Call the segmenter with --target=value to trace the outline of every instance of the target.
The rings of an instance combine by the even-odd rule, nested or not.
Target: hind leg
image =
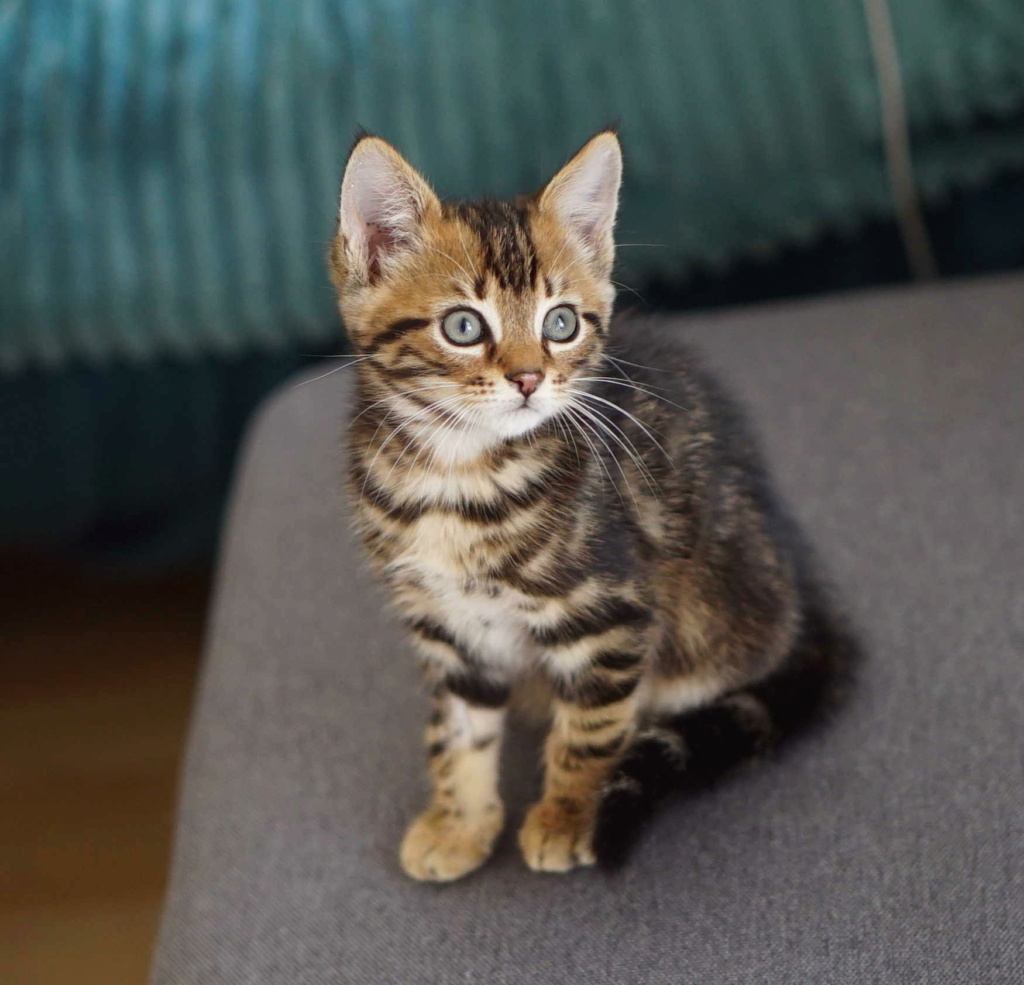
[[[713,702],[731,688],[724,676],[709,670],[699,672],[667,676],[653,673],[645,683],[642,693],[642,709],[645,719],[657,723]]]

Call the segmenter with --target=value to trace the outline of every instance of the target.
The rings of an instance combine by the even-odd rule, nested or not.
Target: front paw
[[[446,882],[460,878],[482,865],[490,855],[495,841],[503,826],[504,812],[500,804],[494,804],[470,817],[449,807],[434,805],[417,817],[408,828],[400,848],[400,861],[405,872],[415,880]]]
[[[594,823],[594,812],[582,803],[564,798],[540,801],[531,808],[519,833],[519,842],[523,856],[528,866],[535,871],[566,872],[576,867],[594,864],[595,858],[592,846]]]

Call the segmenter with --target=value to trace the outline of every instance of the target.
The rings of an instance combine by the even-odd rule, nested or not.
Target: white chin
[[[503,438],[513,438],[526,434],[540,425],[547,417],[546,413],[536,408],[527,406],[514,409],[503,414],[495,419],[493,423],[494,428]]]
[[[547,419],[549,412],[535,407],[527,407],[507,410],[490,415],[475,426],[454,430],[438,429],[428,430],[427,437],[438,458],[443,461],[458,462],[470,460],[506,440],[520,437],[535,429]]]

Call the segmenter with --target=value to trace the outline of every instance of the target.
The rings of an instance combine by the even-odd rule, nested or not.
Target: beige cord
[[[888,0],[864,0],[864,4],[869,36],[878,77],[885,154],[890,185],[898,222],[910,270],[914,278],[921,281],[937,278],[938,270],[921,207],[920,197],[914,177],[899,58]]]

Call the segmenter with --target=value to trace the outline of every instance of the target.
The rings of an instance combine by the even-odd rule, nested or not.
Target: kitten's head
[[[529,432],[567,407],[599,365],[615,296],[610,277],[614,254],[613,231],[621,173],[621,151],[615,133],[598,133],[538,193],[509,202],[443,203],[410,164],[389,144],[373,135],[359,138],[350,155],[342,185],[338,231],[331,248],[330,265],[346,326],[356,351],[368,356],[358,367],[369,397],[387,407],[396,423],[404,419],[437,423],[438,433],[468,439],[467,447],[483,448]]]

